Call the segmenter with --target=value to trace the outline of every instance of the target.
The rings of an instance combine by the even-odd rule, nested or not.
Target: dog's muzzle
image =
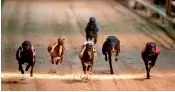
[[[61,60],[61,57],[56,57],[55,56],[54,61]]]

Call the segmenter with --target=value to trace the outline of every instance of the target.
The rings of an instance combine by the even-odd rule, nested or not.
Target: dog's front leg
[[[93,70],[93,66],[94,64],[92,62],[90,71],[91,73],[89,74],[92,74]]]
[[[54,64],[54,58],[51,54],[51,64]]]
[[[115,62],[116,61],[117,62],[119,58],[119,54],[118,56],[119,52],[116,52]]]
[[[107,53],[105,53],[105,59],[107,62],[108,57],[107,59]]]
[[[31,65],[30,63],[31,67],[30,75],[32,78],[33,74],[33,68],[35,64],[36,60],[36,57],[34,55],[34,61],[32,63]]]
[[[83,61],[81,61],[84,73],[85,75],[86,73],[86,67]]]
[[[20,70],[23,75],[24,73],[24,71],[22,65],[23,64],[19,64],[19,72]]]
[[[30,67],[30,65],[27,65],[25,71],[29,71],[28,70]]]

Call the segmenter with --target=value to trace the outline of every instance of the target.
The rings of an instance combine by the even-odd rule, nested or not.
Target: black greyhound
[[[95,45],[97,42],[98,33],[99,29],[98,23],[96,21],[95,17],[90,17],[89,22],[85,29],[86,33],[86,39],[87,41],[91,40],[95,40],[93,41]]]
[[[25,70],[28,71],[29,68],[31,67],[30,75],[32,78],[33,74],[33,68],[35,64],[35,59],[36,53],[34,48],[30,42],[29,41],[25,41],[21,44],[23,45],[19,47],[16,53],[16,58],[18,62],[19,66],[18,70],[21,71],[22,74],[24,74],[24,70],[23,69],[22,64],[26,63],[29,65],[27,65]]]
[[[103,55],[105,55],[105,60],[107,61],[108,58],[109,60],[109,62],[111,74],[115,74],[113,73],[112,62],[112,55],[114,52],[116,57],[115,60],[116,62],[118,60],[118,56],[120,51],[120,43],[119,39],[114,36],[109,36],[106,40],[103,45],[102,50]]]
[[[142,58],[144,62],[147,74],[147,79],[151,78],[150,77],[150,71],[153,66],[154,66],[158,56],[160,52],[158,48],[155,43],[151,42],[147,42],[145,47],[143,49],[141,55],[142,53]],[[150,61],[152,62],[149,62]]]

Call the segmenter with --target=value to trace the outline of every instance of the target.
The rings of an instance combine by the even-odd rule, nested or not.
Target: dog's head
[[[22,48],[26,51],[29,51],[31,49],[31,45],[30,41],[26,41],[28,40],[24,41],[22,44]]]
[[[66,40],[66,38],[64,37],[60,37],[57,39],[58,43],[58,44],[63,45]]]
[[[89,25],[91,29],[95,29],[95,25],[96,21],[95,17],[90,17],[89,21]]]
[[[147,49],[149,55],[155,55],[156,53],[156,44],[152,42],[148,42],[146,45]]]
[[[90,52],[93,51],[94,45],[93,43],[87,43],[86,46],[86,50]]]
[[[92,56],[94,52],[94,43],[92,42],[85,42],[84,44],[86,49],[85,50],[86,53],[88,53],[88,56],[91,57],[92,57]]]
[[[111,53],[115,53],[118,52],[118,45],[114,42],[113,42],[108,45],[108,49]]]

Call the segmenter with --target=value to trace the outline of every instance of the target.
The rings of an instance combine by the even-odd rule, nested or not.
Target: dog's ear
[[[65,43],[66,39],[65,36],[64,38],[63,36],[62,39]]]
[[[64,41],[65,43],[66,39],[65,37],[58,37],[58,39],[56,40],[60,41]]]
[[[58,37],[57,41],[59,42],[61,39],[61,37]]]
[[[64,37],[61,38],[62,43],[64,43],[66,40],[66,38]]]

